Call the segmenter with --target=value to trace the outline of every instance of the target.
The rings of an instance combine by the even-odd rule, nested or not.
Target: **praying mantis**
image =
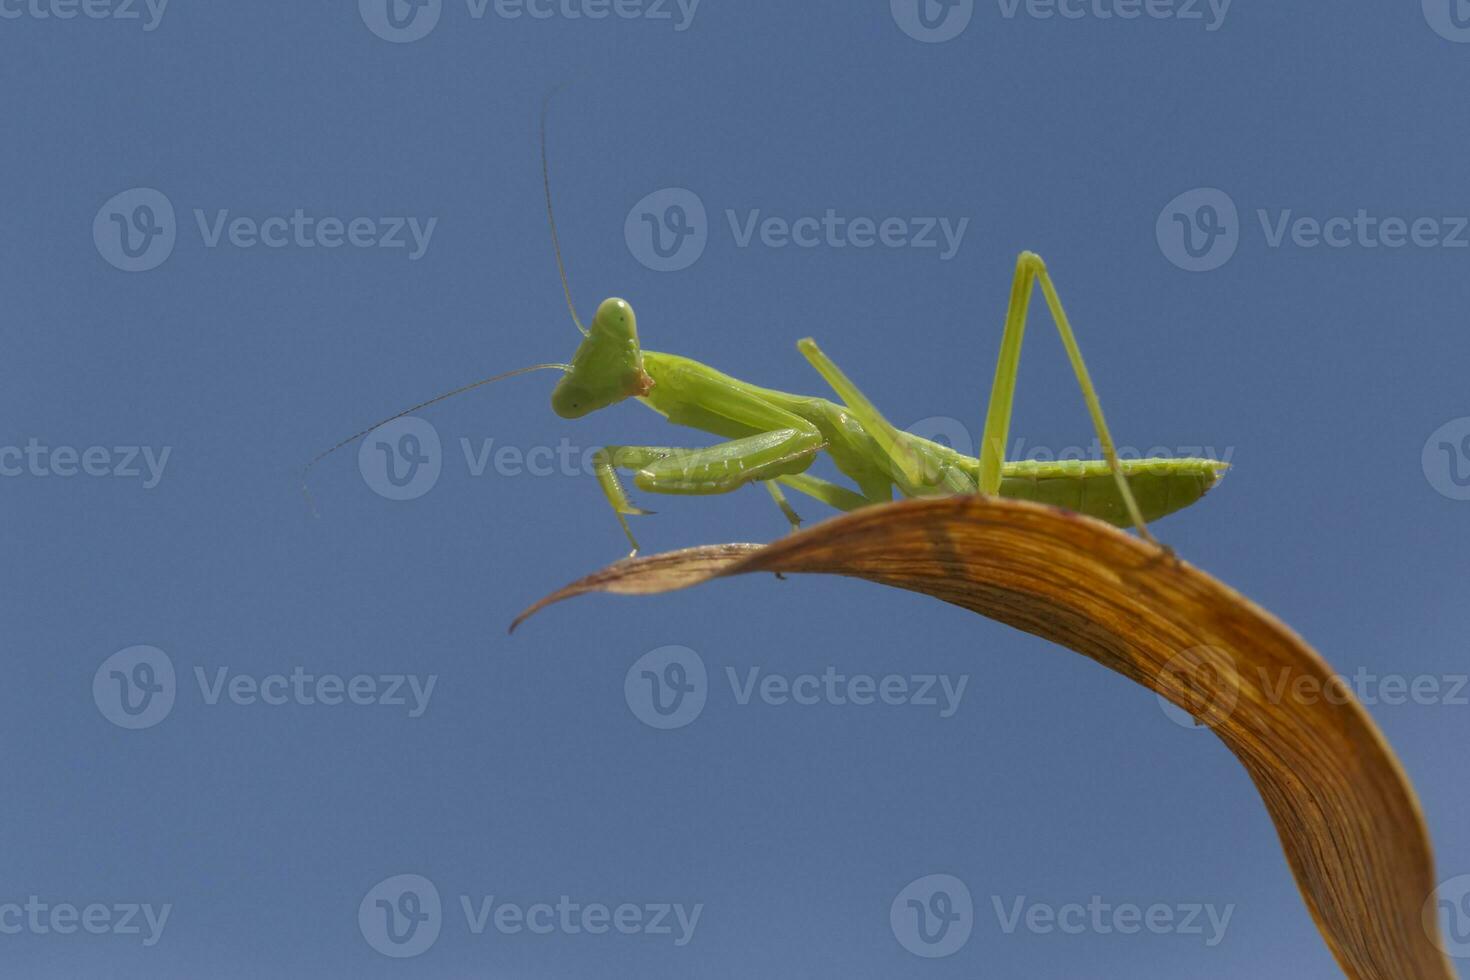
[[[465,391],[535,370],[562,370],[550,400],[555,414],[572,420],[632,398],[672,422],[725,440],[707,447],[615,445],[596,450],[591,460],[595,476],[636,557],[640,546],[626,518],[651,514],[632,503],[618,474],[631,471],[636,488],[652,494],[714,495],[761,483],[794,530],[802,523],[782,489],[793,490],[845,512],[904,497],[979,493],[1048,503],[1132,529],[1156,545],[1147,523],[1198,501],[1221,477],[1229,464],[1209,458],[1119,459],[1092,381],[1045,262],[1029,250],[1018,255],[978,458],[894,427],[810,337],[796,345],[839,400],[758,387],[687,357],[642,348],[632,305],[619,297],[603,300],[587,327],[577,315],[552,208],[544,105],[541,120],[541,165],[552,243],[568,310],[582,338],[570,362],[533,365],[469,384],[414,406],[344,440],[310,461],[307,471],[324,457],[383,425]],[[1038,285],[1058,331],[1099,439],[1103,460],[1009,461],[1004,458],[1029,307]],[[810,475],[806,472],[823,452],[856,489]]]

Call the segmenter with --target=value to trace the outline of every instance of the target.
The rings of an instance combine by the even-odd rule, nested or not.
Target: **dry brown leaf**
[[[1321,656],[1275,617],[1212,577],[1109,525],[1058,509],[998,498],[950,497],[888,503],[841,516],[766,546],[735,544],[696,548],[618,562],[547,597],[523,613],[512,627],[551,603],[589,592],[648,594],[684,588],[723,576],[754,572],[841,574],[928,594],[1066,646],[1155,691],[1212,728],[1252,776],[1278,831],[1292,871],[1319,929],[1348,976],[1365,980],[1452,980],[1454,972],[1438,946],[1437,924],[1429,899],[1436,884],[1429,840],[1414,791],[1384,738],[1359,702],[1348,697],[1272,698],[1282,678],[1342,688]]]

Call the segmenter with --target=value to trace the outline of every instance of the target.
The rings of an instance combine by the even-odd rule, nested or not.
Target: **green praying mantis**
[[[894,427],[810,337],[797,342],[798,349],[837,396],[838,401],[755,386],[687,357],[642,348],[633,309],[623,298],[604,299],[587,327],[578,316],[567,275],[553,211],[544,106],[541,121],[541,164],[552,243],[568,310],[582,338],[570,362],[533,365],[466,385],[404,410],[342,441],[314,458],[306,468],[381,426],[463,392],[531,371],[562,370],[551,397],[552,410],[561,418],[576,419],[633,398],[675,424],[708,433],[725,440],[707,447],[608,445],[592,455],[594,474],[636,557],[640,547],[626,518],[652,513],[632,503],[618,474],[629,471],[638,490],[654,494],[705,495],[729,493],[756,482],[764,486],[794,531],[802,523],[782,489],[793,490],[845,512],[892,500],[895,491],[906,498],[951,494],[987,494],[1051,504],[1136,530],[1155,545],[1147,523],[1198,501],[1223,476],[1227,463],[1206,458],[1119,459],[1089,373],[1045,263],[1035,252],[1022,252],[1017,260],[978,458]],[[1011,461],[1004,460],[1029,305],[1038,284],[1061,338],[1102,448],[1103,460]],[[806,473],[823,451],[855,489]]]

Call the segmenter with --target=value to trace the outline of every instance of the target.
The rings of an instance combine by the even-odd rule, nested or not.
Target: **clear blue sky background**
[[[1339,974],[1298,895],[1259,797],[1218,740],[1174,724],[1148,692],[1067,651],[927,598],[843,580],[751,578],[661,598],[580,600],[506,637],[508,621],[535,597],[622,554],[626,545],[590,474],[472,474],[460,447],[702,442],[632,404],[573,423],[550,413],[550,374],[517,379],[424,412],[443,442],[438,484],[407,502],[376,494],[347,450],[317,469],[311,518],[294,474],[314,453],[372,420],[460,383],[574,350],[546,231],[535,132],[541,96],[565,81],[552,115],[552,167],[572,287],[585,313],[608,294],[634,302],[645,342],[772,387],[821,390],[793,343],[812,334],[897,423],[944,416],[978,427],[1016,251],[1036,248],[1052,266],[1121,444],[1230,451],[1236,470],[1204,503],[1157,526],[1178,551],[1282,616],[1344,672],[1445,679],[1467,671],[1465,565],[1469,511],[1420,461],[1432,432],[1470,413],[1470,248],[1271,245],[1256,215],[1451,217],[1470,214],[1463,119],[1470,47],[1438,35],[1416,1],[1324,7],[1239,2],[1213,31],[1204,19],[1044,19],[981,1],[963,34],[939,44],[907,37],[883,0],[705,0],[682,32],[669,20],[474,17],[464,0],[444,0],[437,26],[411,44],[376,37],[354,4],[172,2],[153,31],[142,20],[40,18],[16,0],[0,21],[3,355],[0,359],[0,446],[170,448],[162,479],[21,474],[0,478],[4,658],[0,902],[172,904],[158,944],[123,935],[0,935],[0,973],[29,977],[1333,977]],[[1465,754],[1470,705],[1372,705],[1423,799],[1444,878],[1470,871]],[[664,936],[470,933],[459,896],[528,904],[565,895],[580,903],[704,903],[691,943]],[[922,707],[738,704],[725,674],[755,667],[774,673],[944,674],[969,681],[952,718]],[[193,215],[288,216],[297,208],[314,217],[438,219],[427,250],[208,247]],[[823,215],[970,219],[957,256],[920,248],[739,247],[725,217]],[[311,674],[437,675],[426,712],[391,706],[208,703],[194,670],[262,677],[299,668]],[[1197,935],[1005,933],[992,899],[1055,907],[1096,895],[1110,903],[1235,906],[1222,943]],[[786,526],[762,491],[644,502],[660,512],[636,523],[646,549],[778,537]],[[1092,433],[1055,336],[1039,319],[1024,361],[1014,432],[1028,448],[1088,445]],[[909,881],[941,872],[966,882],[977,908],[969,943],[945,959],[917,959],[889,929],[889,905]],[[658,732],[629,711],[623,679],[638,657],[669,644],[696,650],[711,677],[704,713],[686,728]],[[402,873],[432,880],[445,905],[438,941],[411,960],[380,956],[359,929],[358,905],[378,882]],[[681,272],[649,270],[624,238],[625,218],[643,196],[669,186],[693,190],[709,211],[705,253]],[[113,194],[154,187],[177,211],[173,253],[153,270],[127,274],[103,260],[92,222]],[[112,724],[91,693],[104,659],[140,643],[166,652],[178,676],[172,713],[138,732]],[[1183,272],[1155,237],[1170,199],[1200,186],[1222,189],[1239,209],[1236,254],[1211,272]]]

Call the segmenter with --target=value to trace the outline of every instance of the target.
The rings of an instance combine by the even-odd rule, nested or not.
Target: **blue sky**
[[[1445,881],[1470,872],[1464,571],[1470,498],[1470,281],[1461,97],[1470,74],[1464,11],[1439,1],[1332,8],[1160,0],[909,1],[401,0],[327,4],[0,0],[5,355],[0,358],[0,541],[10,683],[0,686],[11,795],[0,816],[0,958],[6,975],[146,977],[1335,976],[1250,780],[1213,736],[1177,724],[1150,693],[1067,651],[926,598],[839,579],[754,577],[660,598],[584,598],[505,635],[520,608],[627,550],[585,461],[603,443],[705,445],[632,403],[573,422],[550,412],[551,374],[533,374],[445,402],[318,465],[305,501],[297,473],[315,453],[396,410],[491,373],[569,357],[575,348],[547,233],[537,145],[538,107],[552,87],[551,170],[572,290],[584,316],[613,294],[633,303],[644,343],[772,388],[823,391],[794,342],[812,335],[895,423],[957,441],[976,438],[1016,253],[1033,248],[1049,261],[1119,443],[1138,452],[1228,455],[1234,470],[1204,502],[1155,528],[1180,553],[1283,617],[1347,676],[1400,755],[1423,801]],[[1088,453],[1094,437],[1059,344],[1039,315],[1021,369],[1012,455]],[[635,527],[646,550],[779,537],[786,523],[763,491],[650,501]],[[657,702],[650,675],[690,696]],[[1158,929],[1127,927],[1153,908]]]

